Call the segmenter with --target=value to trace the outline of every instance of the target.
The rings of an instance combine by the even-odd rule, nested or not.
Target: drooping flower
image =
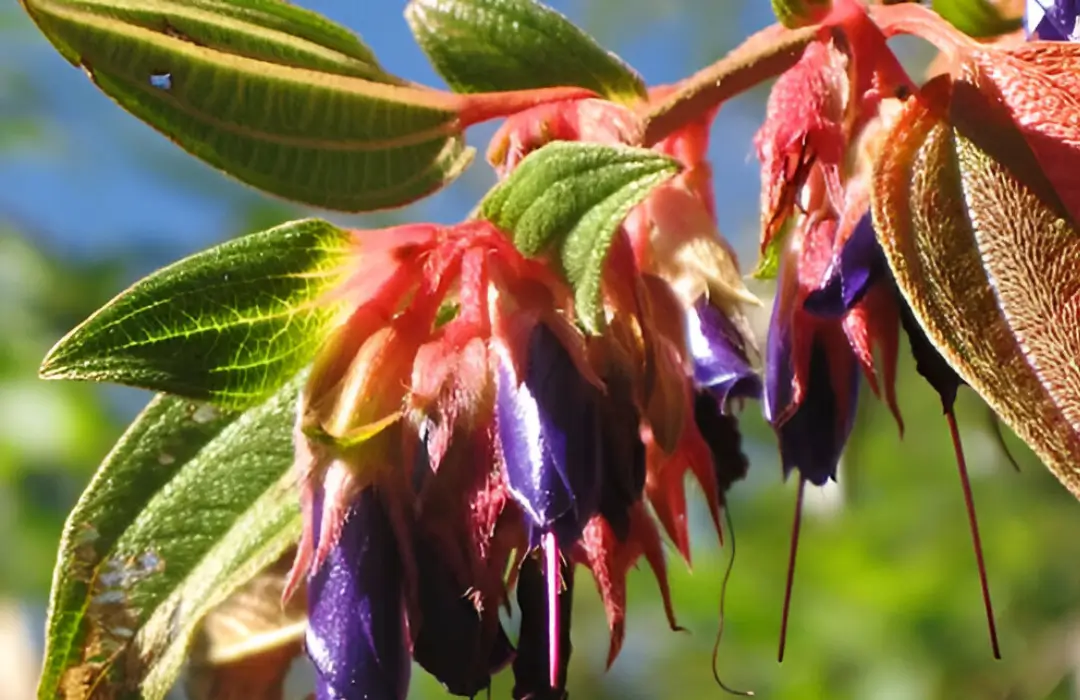
[[[1080,33],[1077,29],[1077,20],[1080,13],[1080,4],[1075,0],[1027,0],[1025,5],[1024,26],[1032,40],[1055,41],[1080,41]]]
[[[376,489],[368,487],[357,496],[344,516],[342,529],[321,566],[311,574],[308,591],[309,617],[306,646],[316,670],[316,699],[321,700],[405,700],[409,684],[410,666],[404,611],[404,593],[400,555],[388,515]]]

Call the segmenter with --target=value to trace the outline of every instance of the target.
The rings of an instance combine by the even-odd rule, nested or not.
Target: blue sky
[[[104,97],[81,72],[64,61],[15,7],[15,21],[30,31],[16,32],[14,41],[0,41],[0,66],[14,66],[26,77],[16,93],[13,80],[0,80],[0,118],[13,113],[30,118],[39,137],[36,146],[0,155],[0,216],[16,220],[43,244],[65,254],[110,257],[136,248],[158,250],[163,260],[187,254],[225,237],[248,232],[237,202],[271,201],[194,160]],[[726,18],[711,0],[673,0],[662,4],[646,0],[564,0],[550,3],[595,34],[637,68],[651,85],[675,81],[719,56],[742,36],[770,23],[769,5],[763,2],[729,3],[749,8]],[[721,227],[743,254],[745,266],[752,265],[754,227],[757,219],[758,177],[750,145],[764,109],[760,99],[741,99],[724,108],[715,125],[712,148]],[[440,82],[411,38],[402,14],[402,0],[306,0],[303,4],[359,32],[389,70],[413,80],[437,86]],[[462,218],[494,178],[480,161],[463,179],[447,190],[404,213],[409,218],[449,222]],[[305,212],[356,225],[378,225],[380,217],[350,217],[322,212]],[[470,140],[482,149],[494,128],[490,125],[470,132]]]

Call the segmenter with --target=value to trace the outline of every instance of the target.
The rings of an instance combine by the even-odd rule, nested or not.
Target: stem
[[[583,99],[597,96],[595,92],[585,88],[575,87],[551,87],[516,91],[481,93],[465,95],[455,95],[458,101],[457,107],[460,123],[464,128],[497,118],[509,116],[543,104],[567,100]]]
[[[800,476],[798,488],[796,506],[792,529],[787,576],[783,606],[778,655],[778,662],[782,663],[785,650],[791,599],[801,523],[802,510],[806,480]]]
[[[870,15],[886,37],[907,34],[918,36],[929,42],[948,57],[954,65],[964,51],[978,46],[978,43],[952,26],[931,9],[915,3],[903,3],[894,5],[876,5],[868,8]]]
[[[949,410],[946,415],[957,462],[971,533],[978,571],[984,605],[987,617],[992,652],[995,659],[1001,659],[1000,648],[990,594],[981,541],[966,462],[961,443],[959,431],[953,411]]]
[[[667,98],[658,104],[651,104],[649,111],[645,116],[646,126],[643,140],[646,147],[654,145],[683,125],[706,113],[717,105],[754,87],[761,83],[786,71],[798,61],[807,45],[818,36],[819,28],[815,26],[791,30],[778,25],[773,25],[753,35],[722,59],[681,82]]]

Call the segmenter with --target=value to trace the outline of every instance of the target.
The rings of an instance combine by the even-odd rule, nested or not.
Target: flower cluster
[[[725,491],[747,472],[734,411],[744,399],[761,399],[765,416],[777,433],[784,474],[819,487],[833,478],[852,425],[861,380],[885,401],[904,430],[894,391],[900,327],[905,328],[920,371],[940,393],[948,415],[961,380],[925,337],[890,274],[870,213],[871,167],[897,106],[919,92],[886,45],[886,34],[853,2],[838,2],[822,31],[774,86],[755,146],[762,165],[762,252],[778,262],[777,290],[762,363],[743,310],[758,301],[745,289],[734,253],[719,234],[706,149],[715,108],[652,146],[682,164],[680,175],[658,187],[625,218],[607,254],[601,288],[605,324],[598,335],[580,331],[571,290],[553,259],[524,257],[494,224],[473,220],[453,226],[417,225],[357,233],[358,261],[348,292],[361,300],[317,361],[302,397],[295,436],[305,527],[289,589],[308,579],[310,605],[309,651],[318,672],[318,698],[404,698],[412,658],[457,695],[470,696],[487,687],[494,672],[512,664],[515,698],[563,698],[570,651],[571,599],[577,565],[589,570],[604,600],[611,632],[609,664],[617,657],[625,631],[626,573],[643,556],[655,573],[671,628],[678,628],[666,583],[662,532],[687,561],[690,556],[684,481],[689,472],[699,483],[719,536]],[[547,103],[509,117],[494,138],[487,157],[501,179],[509,176],[528,154],[554,140],[640,145],[645,124],[637,111],[598,97]],[[1077,12],[1070,2],[1028,16],[1034,37],[1072,37]],[[515,597],[521,614],[520,636],[513,646],[499,617]]]
[[[318,670],[319,697],[396,698],[406,696],[410,656],[457,695],[470,696],[487,687],[494,671],[513,663],[516,697],[558,697],[565,686],[574,567],[580,563],[592,573],[605,604],[611,629],[610,661],[617,656],[624,632],[627,572],[643,555],[656,574],[671,627],[677,627],[668,592],[660,527],[689,559],[684,476],[690,471],[700,483],[719,533],[723,492],[747,470],[732,409],[735,401],[761,394],[741,304],[754,300],[742,285],[733,256],[716,232],[704,122],[657,145],[686,165],[679,178],[657,189],[616,234],[603,283],[606,331],[588,337],[576,327],[571,291],[545,261],[524,258],[492,223],[473,221],[454,226],[414,225],[356,234],[360,254],[348,293],[362,300],[318,359],[302,395],[296,438],[305,527],[289,589],[308,577],[311,622],[306,644]],[[496,137],[489,155],[497,171],[506,177],[527,153],[554,139],[621,143],[633,140],[637,118],[626,108],[594,98],[537,107],[510,118]],[[498,616],[515,589],[522,624],[515,651]]]

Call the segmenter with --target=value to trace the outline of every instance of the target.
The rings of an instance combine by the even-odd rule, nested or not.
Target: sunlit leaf
[[[991,0],[933,0],[932,5],[934,11],[961,31],[976,38],[988,38],[1019,30],[1022,25],[1022,18],[1006,16],[999,5]]]
[[[144,411],[100,468],[69,519],[65,529],[51,601],[39,698],[83,699],[94,689],[104,697],[139,692],[143,698],[161,699],[173,685],[199,623],[207,613],[276,560],[299,538],[300,519],[289,469],[293,459],[292,434],[296,398],[305,376],[301,373],[265,403],[241,415],[220,412],[172,397],[159,397]]]
[[[910,101],[896,125],[874,176],[874,222],[898,285],[928,337],[961,377],[1036,451],[1051,470],[1075,494],[1080,495],[1080,363],[1080,278],[1074,261],[1080,260],[1080,233],[1003,106],[964,81],[951,86],[945,77],[924,90],[924,99]]]
[[[588,331],[597,332],[604,325],[600,283],[604,264],[613,236],[631,209],[646,198],[653,189],[679,172],[678,162],[655,152],[644,149],[573,142],[554,142],[529,154],[510,175],[481,202],[480,215],[512,234],[515,245],[527,256],[537,256],[555,248],[567,278],[574,288],[578,315]]]
[[[586,88],[611,99],[630,101],[640,100],[646,96],[645,82],[635,71],[560,14],[534,0],[411,0],[406,9],[406,16],[418,42],[440,74],[454,90],[461,92],[500,91],[562,86],[576,86]]]
[[[427,195],[457,177],[473,156],[462,140],[458,103],[451,94],[405,86],[381,70],[368,50],[348,32],[315,15],[271,0],[200,0],[194,3],[165,0],[110,1],[22,0],[34,21],[67,60],[83,68],[97,85],[116,102],[196,156],[248,184],[275,195],[329,209],[364,211],[398,206]]]
[[[58,343],[43,362],[41,373],[44,378],[106,381],[146,388],[236,407],[250,406],[272,393],[311,360],[332,327],[343,302],[342,296],[327,297],[346,279],[353,242],[350,233],[320,220],[303,220],[235,239],[180,261],[153,274],[123,292]]]

